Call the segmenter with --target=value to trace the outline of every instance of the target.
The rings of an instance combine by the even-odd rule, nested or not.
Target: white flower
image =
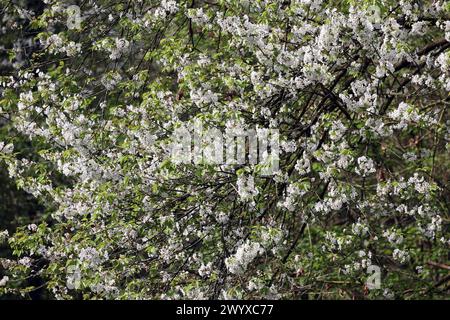
[[[424,177],[419,177],[419,175],[418,173],[414,173],[413,177],[411,177],[408,179],[408,183],[413,186],[414,186],[414,189],[421,194],[427,194],[430,192],[431,186],[429,182],[425,181]]]
[[[63,40],[58,34],[52,34],[49,38],[48,37],[44,43],[45,47],[46,46],[52,47],[59,48],[62,46],[64,41]]]
[[[18,263],[24,266],[29,267],[31,266],[31,262],[32,262],[30,258],[28,257],[25,257],[21,258],[19,261],[18,259]]]
[[[54,54],[59,53],[65,53],[70,57],[74,56],[78,53],[81,52],[81,44],[73,41],[66,41],[57,34],[53,34],[43,42],[43,45],[48,47],[49,51]]]
[[[101,82],[106,89],[109,90],[113,90],[116,86],[122,79],[122,77],[118,72],[115,72],[104,75],[103,78],[102,76]]]
[[[81,52],[81,44],[79,43],[75,43],[74,41],[70,41],[63,49],[69,57],[75,56],[76,54]]]
[[[209,89],[205,91],[201,90],[192,90],[190,94],[191,99],[197,106],[201,107],[207,105],[213,105],[217,104],[218,100],[218,95],[210,90]]]
[[[333,122],[332,127],[329,134],[331,139],[335,141],[340,139],[345,133],[345,132],[347,129],[343,123],[340,121],[338,120]]]
[[[363,176],[367,176],[368,174],[376,172],[376,171],[373,160],[365,156],[364,156],[357,158],[358,167],[355,169],[356,173],[357,173]]]
[[[0,243],[1,243],[8,239],[9,235],[9,234],[8,230],[3,230],[5,231],[1,231],[0,234]]]
[[[342,153],[336,163],[337,167],[344,169],[348,168],[348,167],[351,163],[353,161],[353,157],[349,155],[343,154]]]
[[[10,154],[12,153],[14,149],[14,145],[11,143],[5,145],[5,143],[1,141],[0,142],[0,152],[6,154]]]
[[[9,277],[8,276],[4,276],[0,281],[0,287],[2,287],[6,285],[9,280]]]
[[[81,249],[79,255],[79,260],[83,262],[87,262],[90,267],[95,267],[102,263],[104,261],[108,259],[108,256],[106,252],[102,255],[99,251],[94,248],[90,247],[89,247]]]
[[[222,224],[226,224],[229,220],[229,214],[228,214],[224,212],[219,212],[216,214],[216,218],[217,222],[221,223]]]
[[[445,24],[445,38],[449,43],[450,41],[450,21],[446,21]]]
[[[199,8],[197,9],[189,9],[186,15],[189,18],[195,23],[201,24],[205,24],[209,22],[209,17],[204,13],[203,8]]]
[[[114,44],[114,48],[113,46],[110,50],[110,59],[115,60],[116,60],[121,57],[121,55],[125,53],[128,50],[129,46],[129,41],[125,39],[121,38],[116,38]]]
[[[168,14],[172,14],[176,13],[179,9],[177,2],[173,0],[162,0],[161,3],[160,7],[158,7],[155,11],[155,17],[156,17],[160,19],[164,19]]]
[[[226,258],[225,263],[228,270],[233,274],[241,274],[245,272],[248,266],[258,255],[263,253],[264,251],[260,244],[247,240],[244,244],[239,247],[234,255],[230,257]]]
[[[404,238],[401,234],[399,234],[394,230],[386,230],[383,234],[383,235],[391,244],[395,244],[398,245],[402,243]]]
[[[352,231],[354,235],[362,236],[366,235],[369,231],[369,228],[364,224],[359,221],[358,222],[353,224],[352,227]]]
[[[431,120],[431,119],[424,117],[421,116],[414,107],[407,104],[403,102],[401,102],[398,106],[398,108],[393,111],[389,112],[388,115],[390,118],[399,122],[394,128],[399,129],[405,129],[408,125],[408,123],[413,122],[417,122],[423,119],[427,119]]]
[[[209,264],[202,264],[198,271],[199,275],[203,277],[209,277],[212,271],[212,262],[207,263]]]
[[[29,230],[33,232],[36,232],[38,228],[36,224],[30,224],[27,226],[28,230]]]
[[[423,21],[419,21],[421,22],[417,22],[413,24],[412,25],[412,26],[410,34],[413,35],[423,35],[426,30],[424,30],[426,27],[428,23],[429,22]]]
[[[237,180],[238,193],[242,201],[245,201],[253,199],[259,192],[257,188],[255,188],[254,179],[254,177],[250,175],[246,177],[245,175],[240,175]]]
[[[441,68],[442,71],[445,72],[450,68],[450,56],[448,53],[444,52],[439,55],[435,62],[436,66]]]
[[[403,263],[407,262],[410,258],[409,253],[406,251],[401,250],[397,248],[393,250],[393,256],[394,260],[399,261],[397,262]]]
[[[310,160],[308,157],[304,156],[298,160],[295,166],[295,169],[300,173],[298,174],[303,175],[309,173],[311,170],[311,165]]]
[[[256,291],[262,289],[264,286],[264,284],[260,281],[257,280],[259,279],[253,279],[248,282],[247,289],[250,291]]]
[[[174,13],[178,11],[178,5],[176,1],[172,0],[162,0],[161,3],[161,7],[165,10],[171,13]]]

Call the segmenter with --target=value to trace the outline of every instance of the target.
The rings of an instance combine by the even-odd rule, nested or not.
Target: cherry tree
[[[0,145],[1,166],[21,189],[32,195],[46,210],[30,224],[0,234],[14,255],[0,260],[0,293],[27,296],[42,286],[54,298],[157,299],[197,299],[400,298],[441,297],[448,294],[449,204],[450,123],[449,112],[450,32],[449,3],[439,0],[363,1],[283,0],[207,0],[71,1],[47,0],[37,9],[31,9],[19,1],[0,0],[2,16],[1,36],[9,34],[1,43],[8,53],[0,80],[0,115],[4,122]],[[270,129],[279,131],[279,167],[272,175],[260,174],[265,167],[258,163],[214,163],[178,162],[170,155],[176,129],[201,122],[206,130],[255,130],[259,135]],[[367,280],[373,270],[379,271],[380,286],[371,286]],[[41,286],[29,286],[29,279],[41,279]]]

